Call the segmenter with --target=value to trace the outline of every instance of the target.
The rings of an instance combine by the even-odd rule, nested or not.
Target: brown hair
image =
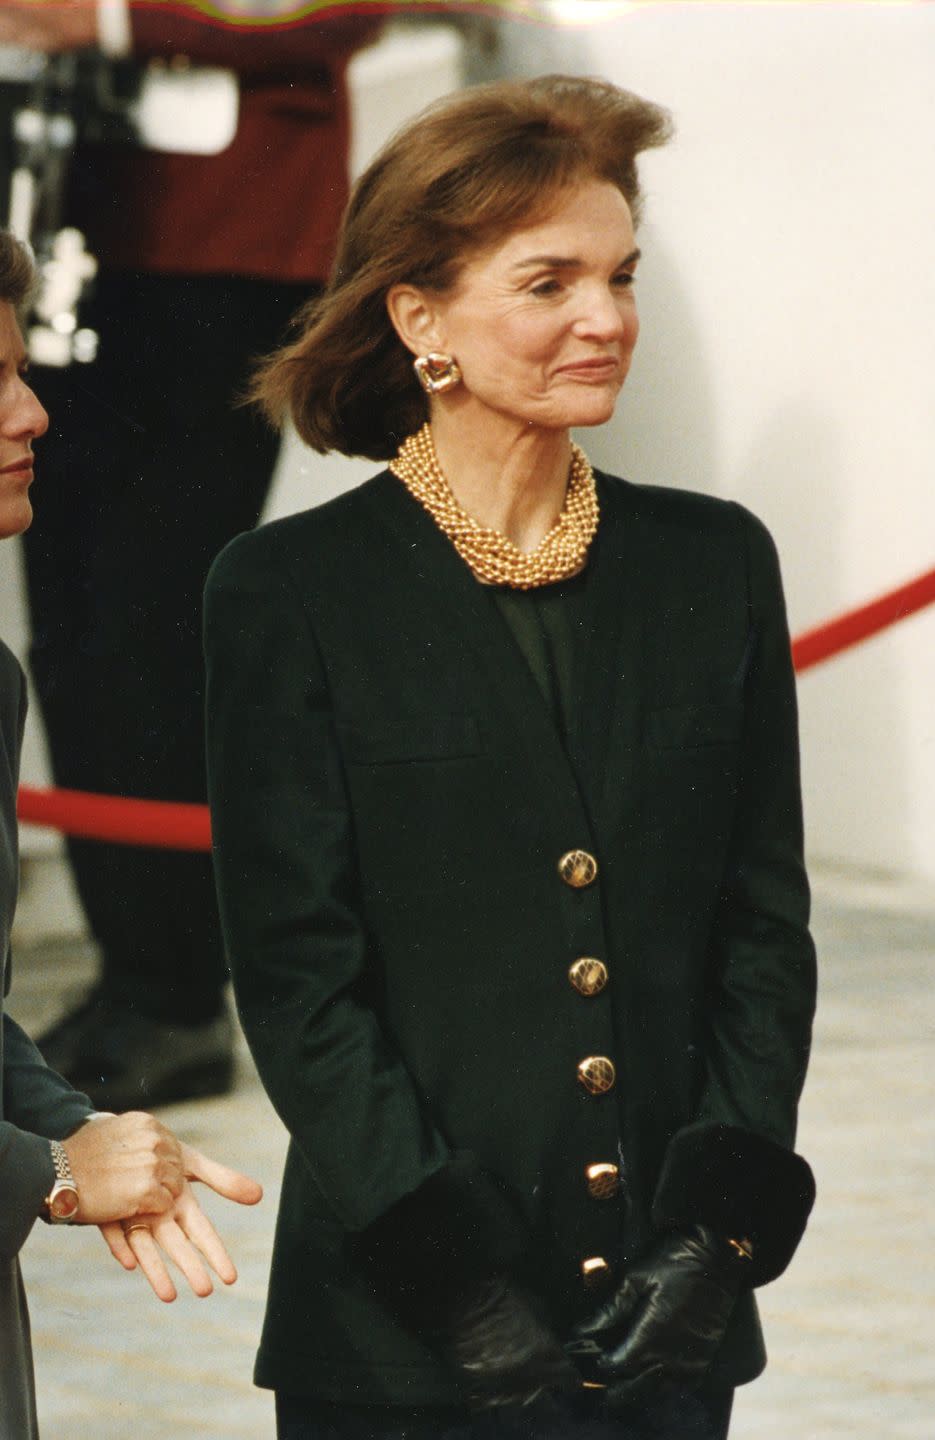
[[[34,264],[26,246],[8,231],[0,230],[0,301],[9,303],[19,310],[31,295],[37,280]]]
[[[637,220],[641,201],[635,159],[642,150],[665,143],[672,130],[666,110],[603,81],[551,75],[527,81],[507,81],[471,88],[437,102],[401,129],[379,153],[354,187],[342,227],[333,275],[325,291],[296,317],[297,337],[259,367],[249,395],[275,424],[291,416],[302,439],[314,449],[384,459],[428,417],[427,399],[412,371],[412,357],[393,330],[384,301],[392,285],[405,282],[441,293],[450,288],[469,255],[549,211],[561,189],[582,179],[597,178],[618,186]]]

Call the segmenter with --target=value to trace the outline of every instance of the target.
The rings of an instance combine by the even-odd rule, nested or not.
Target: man
[[[0,1340],[0,1440],[29,1440],[37,1435],[28,1321],[17,1255],[37,1218],[53,1223],[98,1224],[116,1259],[128,1269],[140,1267],[161,1300],[174,1300],[176,1292],[161,1253],[173,1258],[197,1294],[207,1295],[212,1287],[203,1260],[227,1283],[237,1276],[224,1246],[196,1203],[189,1183],[198,1178],[229,1199],[252,1205],[262,1197],[259,1185],[179,1142],[160,1122],[147,1114],[97,1115],[89,1100],[48,1067],[37,1049],[2,1007],[10,982],[9,946],[17,884],[16,784],[26,702],[25,679],[12,653],[0,641],[0,978]],[[26,297],[33,280],[32,266],[22,246],[0,231],[0,539],[22,533],[31,522],[32,442],[47,431],[48,416],[23,378],[26,357],[15,309]]]
[[[65,217],[84,231],[102,266],[87,319],[102,337],[96,363],[43,374],[37,385],[55,419],[44,453],[46,477],[25,549],[33,638],[31,660],[57,784],[84,790],[178,801],[205,801],[202,724],[201,591],[210,561],[232,535],[257,524],[278,452],[276,438],[238,404],[254,358],[278,345],[290,315],[325,279],[347,188],[348,112],[345,73],[348,57],[380,23],[357,16],[243,30],[221,28],[192,5],[129,7],[105,0],[96,6],[0,4],[0,39],[54,52],[91,44],[138,59],[232,67],[240,79],[239,121],[232,145],[215,157],[85,145],[76,153]],[[232,1083],[232,1035],[222,1001],[226,977],[209,856],[75,840],[67,845],[79,893],[101,956],[101,977],[86,1001],[40,1040],[51,1064],[105,1108],[120,1109],[224,1092]]]

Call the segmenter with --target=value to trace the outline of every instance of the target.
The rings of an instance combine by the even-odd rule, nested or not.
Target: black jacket
[[[268,1313],[257,1369],[258,1383],[360,1403],[442,1404],[458,1397],[434,1357],[385,1313],[348,1254],[347,1240],[444,1164],[451,1151],[470,1151],[513,1201],[525,1234],[521,1277],[539,1292],[560,1335],[594,1304],[581,1279],[581,1259],[599,1254],[617,1265],[646,1246],[657,1224],[716,1200],[720,1180],[696,1161],[739,1136],[770,1142],[791,1147],[814,1006],[814,963],[802,853],[794,682],[775,550],[763,526],[736,504],[598,477],[602,519],[589,561],[588,604],[595,621],[574,681],[576,720],[565,752],[551,715],[495,604],[402,484],[385,472],[346,497],[236,539],[216,561],[206,591],[209,779],[221,913],[242,1021],[263,1080],[292,1137],[277,1231]],[[726,1383],[752,1378],[764,1362],[754,1303],[743,1297],[718,1365]],[[617,1160],[622,1145],[625,1189],[608,1203],[588,1195],[585,1166]],[[600,994],[584,997],[569,982],[569,966],[580,956],[602,959],[611,979]],[[611,1057],[618,1077],[608,1094],[589,1095],[576,1075],[586,1056]],[[598,878],[580,889],[562,881],[558,859],[577,847],[597,859]],[[671,1164],[686,1136],[690,1164]],[[662,1205],[656,1187],[667,1163],[668,1188]],[[750,1181],[761,1198],[768,1174]]]

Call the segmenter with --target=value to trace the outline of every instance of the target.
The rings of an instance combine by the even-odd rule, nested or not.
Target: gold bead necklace
[[[480,582],[527,590],[572,577],[583,569],[600,517],[592,467],[583,451],[574,443],[565,500],[561,513],[534,552],[524,553],[503,533],[480,524],[459,504],[439,467],[429,423],[405,440],[388,467],[429,513]]]

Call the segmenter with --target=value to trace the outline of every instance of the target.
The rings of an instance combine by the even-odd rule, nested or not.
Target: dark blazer
[[[0,987],[0,1440],[26,1440],[36,1433],[28,1323],[17,1255],[39,1214],[55,1178],[48,1138],[64,1138],[80,1125],[92,1109],[90,1102],[48,1068],[29,1038],[2,1009],[10,984],[9,943],[17,890],[18,856],[15,806],[20,750],[26,711],[26,681],[14,655],[0,641],[0,971],[3,983]]]
[[[494,601],[398,480],[385,472],[345,497],[236,539],[216,561],[206,591],[209,779],[221,913],[242,1021],[265,1085],[292,1138],[282,1195],[266,1324],[257,1366],[258,1383],[347,1401],[443,1403],[457,1398],[435,1358],[385,1314],[348,1256],[346,1240],[463,1149],[501,1181],[526,1226],[522,1278],[540,1292],[560,1335],[595,1303],[581,1283],[581,1259],[600,1254],[616,1265],[648,1244],[656,1182],[673,1143],[697,1121],[723,1122],[783,1147],[792,1145],[814,1001],[814,963],[802,853],[794,684],[775,549],[762,525],[736,504],[599,477],[601,520],[586,574],[593,630],[579,657],[568,751]],[[765,1361],[751,1295],[739,1302],[718,1368],[734,1384],[755,1375]],[[584,1167],[619,1157],[624,1155],[625,1193],[608,1203],[589,1196]],[[577,1080],[578,1061],[594,1054],[614,1059],[617,1085],[594,1097]],[[604,960],[611,983],[587,998],[569,984],[569,966],[579,956]],[[594,883],[574,889],[559,877],[558,858],[579,847],[600,866]]]

